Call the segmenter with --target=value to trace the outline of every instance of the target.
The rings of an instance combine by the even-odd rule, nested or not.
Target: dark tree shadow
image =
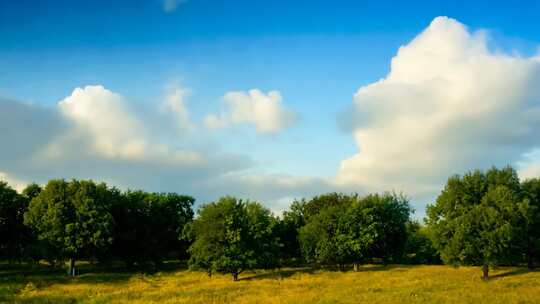
[[[533,270],[526,268],[517,268],[519,269],[514,269],[506,272],[495,274],[490,276],[490,279],[495,279],[514,276],[525,274],[528,273],[539,272],[540,270],[536,269],[531,269]]]
[[[344,269],[336,266],[329,266],[321,267],[323,266],[303,267],[296,268],[275,270],[262,273],[255,273],[249,276],[244,277],[240,277],[239,281],[247,281],[269,279],[281,279],[290,277],[298,273],[308,274],[312,274],[316,271],[319,270],[337,272],[354,272],[352,266]],[[394,264],[390,265],[376,264],[372,264],[368,265],[361,265],[356,272],[360,273],[367,272],[373,272],[395,270],[400,270],[405,271],[410,268],[415,266],[413,265],[404,265]]]
[[[266,272],[262,273],[255,273],[250,276],[244,277],[240,277],[238,281],[249,281],[269,279],[275,279],[277,280],[281,279],[288,278],[296,274],[310,274],[314,273],[317,269],[310,267],[305,267],[301,268],[287,269],[274,270],[270,270]]]

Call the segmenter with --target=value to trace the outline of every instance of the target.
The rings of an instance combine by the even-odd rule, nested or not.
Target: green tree
[[[151,261],[157,266],[164,258],[173,258],[178,259],[187,258],[187,250],[189,243],[179,237],[186,224],[192,221],[193,215],[192,206],[195,200],[191,197],[174,193],[150,193],[142,191],[128,191],[121,195],[121,199],[115,201],[111,210],[115,222],[114,239],[111,254],[121,259],[130,267],[136,263],[140,265]]]
[[[440,264],[441,262],[440,256],[437,250],[433,246],[432,242],[429,236],[429,231],[427,227],[423,226],[416,221],[409,221],[406,226],[407,228],[407,239],[405,247],[405,254],[403,262],[410,264]]]
[[[381,258],[385,261],[396,260],[396,256],[401,257],[407,236],[406,231],[406,224],[409,219],[410,208],[406,199],[401,196],[392,194],[376,195],[369,195],[361,198],[356,195],[349,196],[341,194],[328,196],[339,199],[320,208],[318,213],[309,217],[305,226],[301,227],[299,236],[302,252],[307,261],[323,264],[337,264],[341,269],[346,264],[352,263],[356,271],[358,265],[368,259]]]
[[[380,258],[385,263],[393,262],[394,263],[398,262],[403,258],[407,237],[407,224],[409,221],[412,210],[409,204],[408,198],[400,194],[390,193],[386,193],[381,195],[377,194],[368,195],[362,199],[364,207],[371,210],[376,237],[371,248],[370,256],[373,258]]]
[[[316,214],[310,217],[309,221],[299,230],[299,238],[302,252],[306,261],[310,263],[325,264],[336,264],[341,267],[348,262],[349,255],[345,246],[342,242],[345,241],[342,229],[347,206],[341,205],[333,205],[322,209]]]
[[[31,183],[24,188],[21,194],[22,194],[22,196],[26,198],[28,201],[29,202],[34,198],[40,194],[42,190],[41,186],[35,183]]]
[[[28,232],[23,223],[23,216],[27,206],[27,201],[6,183],[0,180],[0,257],[6,258],[12,261],[22,259],[24,249],[28,240]]]
[[[185,229],[184,236],[194,241],[188,250],[191,255],[189,263],[191,268],[198,269],[205,269],[211,276],[211,272],[231,273],[234,281],[238,280],[238,275],[244,271],[256,267],[266,267],[273,266],[277,259],[277,250],[279,246],[279,241],[276,236],[275,231],[277,221],[268,210],[264,209],[259,203],[239,200],[233,197],[222,197],[216,202],[204,205],[198,210],[198,217]]]
[[[110,191],[104,183],[96,184],[91,181],[81,181],[73,180],[69,182],[62,180],[51,180],[39,194],[31,202],[28,210],[24,216],[24,223],[35,230],[38,238],[48,243],[55,251],[59,260],[69,257],[70,263],[69,271],[71,275],[75,275],[75,263],[77,258],[87,256],[105,247],[109,246],[112,241],[112,231],[114,223],[109,211],[111,203]]]
[[[127,191],[121,195],[120,199],[113,201],[111,211],[115,224],[113,234],[113,243],[111,246],[111,255],[124,261],[127,267],[132,267],[135,263],[142,264],[150,259],[150,241],[153,236],[150,230],[151,213],[149,204],[145,202],[146,193],[142,191]]]
[[[529,203],[529,209],[523,225],[525,231],[524,236],[523,245],[526,256],[528,267],[532,269],[540,262],[540,178],[528,179],[522,183],[522,194]]]
[[[487,280],[489,276],[489,267],[505,262],[511,261],[513,257],[513,247],[520,234],[520,225],[528,211],[528,203],[520,197],[520,183],[516,172],[510,166],[502,169],[492,168],[485,173],[478,170],[466,173],[463,177],[455,176],[449,178],[446,186],[437,199],[435,204],[427,207],[428,224],[434,245],[439,251],[444,262],[448,264],[459,265],[481,265],[483,272],[483,279]]]
[[[306,201],[299,201],[295,200],[291,205],[289,210],[283,212],[283,216],[279,223],[278,231],[277,232],[282,244],[282,247],[280,251],[280,255],[281,263],[289,263],[296,265],[302,261],[302,254],[298,237],[299,237],[299,229],[305,225],[305,218],[303,212],[303,207]]]
[[[194,213],[192,209],[195,199],[189,196],[181,195],[174,193],[151,193],[146,196],[145,203],[149,205],[150,217],[149,224],[150,222],[149,230],[151,234],[150,241],[151,254],[150,255],[155,263],[160,263],[162,259],[166,257],[178,259],[187,258],[187,250],[190,243],[180,237],[185,225],[192,221]]]
[[[49,259],[50,255],[50,251],[45,242],[38,240],[34,231],[24,224],[24,218],[25,217],[21,216],[21,220],[22,226],[20,229],[24,236],[24,258],[28,260],[36,263],[40,260],[44,258]],[[39,195],[42,189],[39,185],[35,183],[31,183],[26,186],[21,193],[22,198],[25,200],[25,212],[26,212],[32,199]]]

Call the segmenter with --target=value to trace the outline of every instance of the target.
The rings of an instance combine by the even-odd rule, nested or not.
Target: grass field
[[[6,267],[0,268],[0,302],[7,303],[206,303],[397,303],[540,303],[540,271],[531,272],[520,268],[501,268],[491,272],[493,276],[489,282],[483,282],[480,278],[481,273],[479,267],[467,267],[455,268],[443,266],[365,266],[358,272],[338,272],[303,268],[274,271],[259,271],[242,274],[239,282],[232,282],[230,276],[218,275],[208,278],[205,273],[176,269],[171,269],[150,275],[126,272],[112,272],[106,269],[85,269],[79,277],[72,279],[60,272],[51,272],[45,269],[32,270]]]

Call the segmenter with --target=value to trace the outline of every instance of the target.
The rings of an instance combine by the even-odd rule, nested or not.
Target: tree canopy
[[[47,241],[54,250],[59,260],[67,257],[71,260],[70,273],[74,275],[74,268],[76,257],[86,256],[108,246],[112,241],[112,233],[114,222],[112,217],[108,211],[111,203],[110,189],[104,184],[96,184],[91,181],[81,181],[73,180],[69,182],[62,180],[51,180],[37,196],[33,198],[27,211],[24,216],[24,223],[35,230],[39,239]]]
[[[279,239],[274,235],[277,227],[277,219],[273,217],[270,211],[262,207],[258,202],[243,201],[233,197],[222,197],[216,202],[204,205],[199,210],[198,217],[186,229],[185,235],[194,241],[189,250],[191,257],[189,263],[192,268],[206,270],[209,274],[213,272],[230,273],[236,282],[239,274],[248,269],[259,267],[271,267],[276,265],[279,246]]]
[[[432,233],[434,245],[440,252],[442,258],[445,263],[456,265],[479,265],[483,267],[483,278],[487,280],[489,267],[500,263],[511,261],[514,247],[520,237],[520,229],[528,211],[528,202],[522,199],[520,192],[520,182],[514,169],[507,167],[502,169],[492,168],[485,172],[477,170],[466,173],[463,177],[454,176],[449,179],[446,186],[437,199],[435,204],[428,207],[428,224]]]

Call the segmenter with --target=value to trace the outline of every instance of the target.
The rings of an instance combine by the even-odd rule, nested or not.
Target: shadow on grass
[[[186,263],[181,261],[168,261],[157,265],[143,265],[139,267],[131,268],[126,268],[123,263],[92,264],[82,263],[77,268],[79,272],[78,276],[72,277],[67,274],[65,268],[54,268],[46,265],[24,264],[0,264],[0,303],[77,303],[76,299],[69,297],[62,297],[52,298],[35,295],[19,299],[18,294],[27,288],[36,289],[45,289],[52,285],[59,284],[85,283],[90,284],[109,284],[126,282],[135,276],[154,274],[158,272],[163,273],[168,273],[187,269]]]
[[[342,272],[351,272],[355,271],[351,268],[341,269],[337,267],[300,267],[302,268],[281,269],[281,270],[269,271],[261,273],[256,273],[250,276],[244,277],[239,279],[239,281],[248,281],[270,279],[281,279],[288,278],[296,274],[312,274],[316,271],[321,270],[327,271]],[[401,269],[405,270],[411,267],[410,265],[368,265],[366,266],[361,266],[356,272],[360,273],[364,272],[387,271],[394,269]]]
[[[310,274],[315,273],[316,269],[309,267],[302,268],[286,269],[276,270],[272,271],[272,270],[262,273],[256,273],[250,276],[246,277],[240,277],[238,281],[249,281],[269,279],[279,279],[288,278],[296,274],[302,273],[303,274]]]
[[[507,277],[515,276],[524,274],[529,273],[539,272],[540,270],[536,269],[521,268],[517,268],[506,272],[500,273],[493,275],[490,276],[490,279],[495,279]]]
[[[32,296],[27,298],[21,299],[11,299],[9,303],[33,304],[72,304],[80,302],[75,298],[71,297],[64,296],[66,297],[60,296]]]

